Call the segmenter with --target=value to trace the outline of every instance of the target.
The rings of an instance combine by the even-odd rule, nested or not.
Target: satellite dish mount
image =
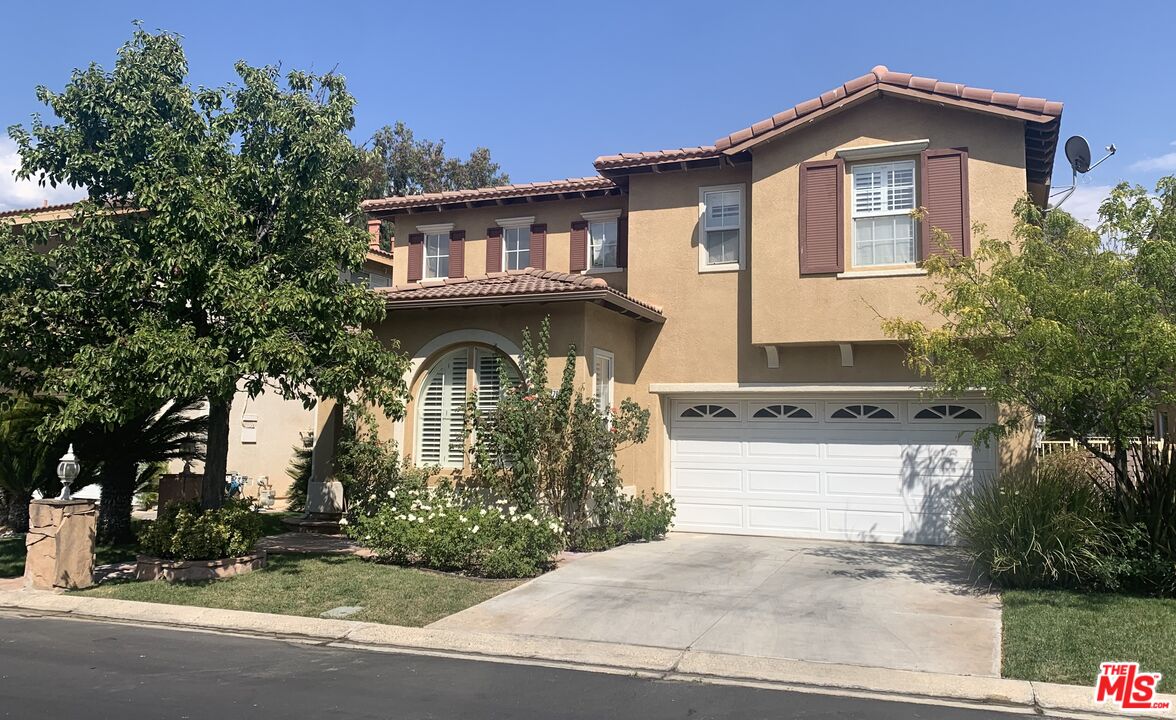
[[[1058,209],[1076,190],[1078,175],[1088,173],[1117,152],[1117,147],[1113,143],[1105,147],[1107,154],[1096,162],[1091,163],[1092,157],[1090,145],[1086,139],[1078,134],[1067,139],[1064,146],[1064,151],[1072,169],[1072,184],[1068,187],[1059,189],[1051,193],[1051,198],[1061,196],[1050,209]]]

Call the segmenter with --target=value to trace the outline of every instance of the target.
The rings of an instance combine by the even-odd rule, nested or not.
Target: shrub
[[[669,495],[654,493],[647,501],[643,492],[639,497],[622,499],[623,535],[627,542],[650,541],[663,538],[672,525],[675,512],[674,501]]]
[[[261,518],[254,512],[250,500],[230,499],[219,509],[203,511],[198,500],[181,503],[173,503],[160,510],[157,519],[147,525],[140,535],[140,544],[147,554],[167,559],[184,560],[213,560],[250,554],[262,534]]]
[[[550,567],[562,546],[562,527],[558,521],[538,508],[524,511],[504,500],[488,504],[477,490],[456,490],[450,485],[444,484],[430,490],[420,487],[394,489],[386,492],[385,499],[371,515],[359,515],[347,529],[351,536],[374,551],[381,560],[487,577],[532,577]]]
[[[431,467],[415,468],[406,461],[402,462],[394,442],[380,439],[373,414],[363,404],[351,404],[344,409],[342,426],[335,458],[335,477],[343,485],[349,522],[354,522],[358,517],[374,514],[391,491],[403,488],[423,489],[430,475],[439,472],[439,468]]]
[[[549,387],[547,360],[549,341],[549,322],[543,320],[537,341],[524,329],[523,381],[512,384],[504,371],[501,376],[503,386],[508,388],[493,412],[480,412],[474,395],[467,404],[468,431],[472,439],[473,484],[487,487],[527,512],[541,507],[565,526],[572,549],[602,549],[625,541],[629,534],[624,525],[628,512],[622,503],[620,474],[616,465],[617,450],[648,439],[650,413],[628,398],[602,414],[594,398],[584,396],[575,390],[576,347],[570,346],[558,389]],[[657,522],[638,535],[657,535]],[[658,511],[664,513],[667,506],[662,502]]]
[[[989,481],[979,481],[960,498],[953,520],[953,530],[970,550],[975,564],[1000,585],[1011,588],[1073,586],[1096,583],[1107,574],[1106,559],[1115,549],[1116,536],[1099,489],[1090,477],[1086,461],[1075,453],[1045,458],[1034,467],[1010,470]]]

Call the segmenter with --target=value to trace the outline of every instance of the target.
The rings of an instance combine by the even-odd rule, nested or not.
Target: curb
[[[62,617],[252,636],[363,650],[437,655],[487,661],[514,662],[676,681],[743,685],[824,694],[845,695],[928,704],[940,704],[1079,718],[1122,717],[1107,707],[1093,703],[1093,688],[990,677],[968,676],[738,655],[634,645],[533,636],[452,631],[251,612],[86,597],[25,590],[0,590],[0,611],[25,615]],[[1144,718],[1174,718],[1172,711],[1132,714]],[[1176,696],[1157,696],[1176,707]]]

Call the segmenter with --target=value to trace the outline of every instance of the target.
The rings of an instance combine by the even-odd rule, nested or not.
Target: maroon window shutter
[[[424,260],[423,249],[424,234],[420,233],[413,233],[409,235],[407,279],[410,283],[418,281],[422,278]]]
[[[488,273],[493,272],[501,272],[503,259],[502,238],[503,232],[502,228],[498,226],[487,228],[486,258],[486,270]]]
[[[587,221],[573,221],[571,225],[569,254],[570,260],[570,272],[581,272],[587,269],[587,261],[588,225]]]
[[[800,165],[799,245],[800,275],[842,272],[844,268],[844,211],[843,188],[844,166],[842,159],[838,158],[833,160],[807,162]]]
[[[967,165],[968,154],[966,149],[927,149],[921,153],[921,205],[926,212],[920,228],[921,235],[922,257],[947,254],[934,238],[932,228],[938,228],[949,235],[948,247],[963,255],[970,255],[970,224]]]
[[[546,246],[547,224],[533,224],[530,229],[530,266],[537,269],[546,269]]]
[[[621,268],[627,267],[628,253],[628,217],[617,217],[617,266]]]
[[[449,270],[448,277],[457,278],[465,277],[464,260],[465,230],[451,230],[450,235],[449,262]]]

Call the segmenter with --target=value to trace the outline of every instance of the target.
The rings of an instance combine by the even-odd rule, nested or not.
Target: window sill
[[[743,270],[742,264],[738,263],[726,263],[728,264],[705,265],[700,265],[698,269],[699,273],[710,273],[735,272]]]
[[[623,272],[624,268],[612,266],[614,267],[589,268],[583,271],[583,274],[591,275],[600,274],[605,274]]]
[[[917,267],[901,267],[894,268],[871,270],[853,270],[835,274],[838,279],[876,278],[881,277],[923,276],[927,274],[925,269]]]

